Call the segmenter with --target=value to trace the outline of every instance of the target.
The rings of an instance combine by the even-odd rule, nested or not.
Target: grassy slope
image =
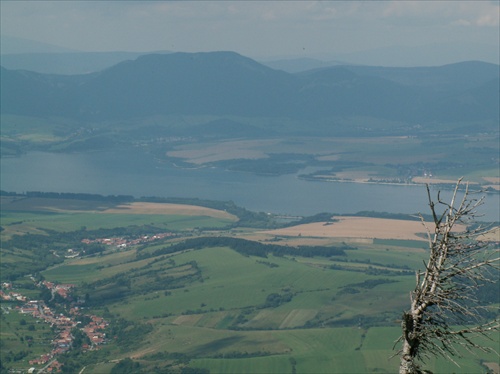
[[[397,321],[389,322],[393,327],[331,327],[305,329],[299,327],[318,316],[327,322],[362,314],[366,316],[402,310],[407,304],[407,291],[413,285],[413,277],[393,277],[401,282],[380,285],[370,290],[362,290],[357,294],[332,297],[346,285],[359,283],[367,279],[385,278],[354,272],[326,270],[302,261],[271,257],[266,260],[280,266],[271,268],[256,262],[257,258],[243,256],[227,248],[208,248],[203,250],[187,252],[169,257],[179,264],[195,260],[202,271],[204,281],[192,283],[181,289],[174,289],[167,297],[162,292],[133,296],[125,301],[108,305],[110,311],[128,319],[152,322],[155,329],[140,346],[128,354],[140,356],[157,352],[177,352],[196,357],[191,366],[208,368],[216,373],[242,373],[291,372],[294,359],[297,372],[309,373],[314,372],[323,373],[395,372],[398,359],[388,360],[393,343],[399,332]],[[292,290],[298,294],[291,301],[275,308],[253,309],[246,315],[248,321],[240,326],[255,329],[250,331],[227,330],[244,308],[262,305],[270,292],[281,292],[285,289]],[[442,372],[451,369],[461,373],[481,369],[474,361],[465,364],[464,370],[453,368],[440,361],[431,361],[431,366]],[[234,352],[253,354],[259,357],[231,358]],[[282,329],[284,321],[292,325],[295,318],[296,322],[294,329]],[[56,270],[44,274],[55,279]],[[104,263],[110,262],[115,254],[104,258]],[[198,310],[195,314],[184,314],[187,310]],[[135,266],[145,265],[142,261],[131,263]],[[406,257],[406,252],[395,252],[393,258],[402,253]],[[91,272],[94,277],[99,278],[99,272]],[[173,314],[167,317],[160,317],[163,313]]]
[[[154,329],[142,342],[120,351],[113,344],[106,348],[115,359],[134,355],[143,365],[162,362],[148,359],[148,355],[165,352],[185,354],[192,358],[190,366],[207,368],[216,373],[245,373],[292,372],[294,367],[298,373],[325,373],[394,372],[398,366],[397,359],[389,361],[388,357],[394,353],[391,348],[399,332],[397,317],[408,304],[408,291],[413,288],[414,276],[370,275],[363,271],[382,265],[408,266],[411,270],[421,266],[425,251],[411,246],[406,248],[398,241],[365,246],[348,252],[343,261],[320,258],[292,258],[270,256],[266,259],[244,256],[224,247],[210,248],[171,255],[155,259],[135,260],[136,249],[119,252],[108,251],[100,257],[69,260],[44,272],[44,276],[49,280],[72,283],[90,282],[122,274],[131,279],[132,296],[106,304],[110,312],[130,320],[153,324]],[[174,278],[194,274],[193,260],[201,272],[202,280],[189,279],[179,288],[143,293],[133,292],[153,279],[147,275],[140,275],[143,270],[154,270],[159,278],[170,277]],[[443,360],[430,360],[429,368],[438,372],[481,372],[477,357],[463,361],[462,369],[450,365]],[[89,224],[80,214],[53,214],[56,223],[53,227],[59,230],[78,229],[82,223]],[[272,307],[263,307],[270,293],[293,294],[291,301]],[[198,216],[179,220],[179,217],[163,216],[168,223],[179,222],[179,228],[189,229],[199,225]],[[396,282],[380,284],[371,289],[358,286],[365,280],[389,279]],[[108,362],[88,367],[89,373],[108,373],[112,366]],[[44,215],[29,212],[31,221],[27,221],[33,229],[44,223]],[[103,215],[102,224],[115,227],[117,215]],[[334,270],[328,268],[330,264],[354,266],[358,271]],[[369,319],[378,317],[388,327],[374,327]],[[345,286],[357,289],[358,293],[344,293]],[[223,221],[212,219],[205,223],[211,227]],[[13,347],[8,341],[13,336],[1,335],[1,340]],[[149,224],[154,217],[145,215],[142,222]],[[493,360],[492,356],[480,355],[479,358]],[[266,265],[262,261],[278,265],[273,267]],[[10,214],[5,219],[16,222]],[[303,328],[308,322],[313,328]],[[126,214],[122,222],[128,222]]]
[[[49,325],[41,323],[36,319],[28,315],[22,315],[13,309],[9,310],[9,307],[15,308],[13,303],[1,303],[3,309],[0,318],[1,329],[0,330],[0,358],[7,360],[15,355],[9,352],[30,351],[30,354],[26,357],[37,357],[47,352],[47,347],[50,346],[53,335]],[[22,359],[12,363],[14,367],[21,368],[26,368],[27,362]],[[25,323],[21,323],[24,319]]]
[[[5,228],[5,234],[25,233],[30,232],[35,233],[41,230],[48,229],[58,231],[71,231],[85,227],[89,230],[93,230],[101,228],[107,229],[135,225],[150,224],[165,228],[165,230],[188,230],[197,227],[212,227],[214,228],[227,226],[232,221],[223,219],[217,219],[205,216],[193,216],[189,217],[177,215],[169,215],[125,214],[85,213],[70,213],[50,214],[39,212],[28,213],[20,212],[9,213],[9,218],[2,219],[2,224]]]

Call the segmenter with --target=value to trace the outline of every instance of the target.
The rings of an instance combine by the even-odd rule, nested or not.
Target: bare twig
[[[458,347],[462,347],[471,352],[479,350],[487,353],[496,351],[473,340],[475,336],[488,336],[500,330],[500,324],[498,320],[482,322],[481,310],[486,309],[478,304],[477,291],[484,283],[498,282],[498,275],[491,272],[499,270],[500,257],[498,248],[494,248],[487,242],[477,239],[487,231],[482,227],[458,231],[457,224],[472,224],[478,215],[476,209],[484,202],[484,197],[477,199],[471,197],[468,184],[465,184],[464,196],[460,199],[459,195],[462,179],[459,179],[454,189],[449,203],[442,201],[440,191],[437,195],[437,202],[433,201],[428,184],[427,191],[434,227],[429,228],[420,214],[420,219],[426,230],[429,246],[429,258],[424,265],[425,270],[416,272],[416,285],[414,291],[410,294],[411,308],[403,313],[402,334],[398,341],[404,342],[400,352],[400,374],[422,373],[418,362],[430,357],[439,355],[444,357],[458,365],[452,356],[461,356]]]

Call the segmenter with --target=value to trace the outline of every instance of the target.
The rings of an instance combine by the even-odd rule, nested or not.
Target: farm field
[[[414,270],[420,268],[427,255],[420,222],[358,217],[338,217],[332,225],[322,222],[274,230],[231,226],[239,222],[236,216],[223,211],[186,205],[151,203],[104,204],[75,202],[72,210],[62,203],[35,200],[33,205],[16,210],[2,209],[2,243],[11,243],[9,229],[25,225],[26,232],[52,240],[48,247],[60,256],[39,272],[48,281],[75,285],[74,297],[86,300],[87,311],[110,320],[110,335],[116,337],[99,351],[83,353],[72,361],[79,360],[86,373],[109,374],[121,359],[131,358],[143,372],[187,368],[207,373],[349,373],[396,372],[398,365],[398,358],[388,359],[397,352],[392,349],[398,336],[401,312],[409,306],[408,294],[415,282]],[[75,251],[83,248],[79,238],[113,237],[113,231],[131,235],[148,230],[168,230],[176,227],[176,236],[124,247],[104,246],[94,255],[62,258],[70,244]],[[444,360],[431,360],[427,368],[438,373],[468,373],[486,371],[484,363],[495,362],[495,357],[480,354],[477,358],[467,354],[458,367]],[[2,262],[17,266],[17,257],[28,259],[39,254],[34,249],[32,254],[15,241],[8,246],[2,246]],[[330,255],[313,255],[297,251],[290,255],[271,251],[271,243],[280,249],[301,244],[307,252],[307,244],[336,248]],[[27,351],[27,345],[20,340],[16,328],[0,336],[3,345],[19,351]],[[264,254],[245,253],[225,237],[242,240],[245,245],[260,243],[268,252]],[[29,289],[30,279],[24,276],[14,281],[20,291],[36,297],[36,289]],[[19,314],[2,315],[2,322],[17,327]],[[42,349],[30,350],[26,357],[36,356]],[[365,228],[361,240],[354,240],[362,233],[356,229],[361,225]],[[200,246],[204,237],[216,240]],[[326,231],[331,229],[342,231],[338,236]],[[86,221],[95,216],[102,217],[93,223]],[[129,331],[118,328],[127,323]],[[37,333],[46,331],[36,325]]]
[[[101,213],[108,214],[114,214],[112,213],[121,214],[138,214],[155,215],[159,214],[161,215],[204,216],[224,219],[232,221],[237,221],[237,217],[233,215],[223,211],[197,206],[181,204],[157,203],[138,202],[136,203],[131,203],[124,205],[119,205],[113,208],[106,209]]]
[[[436,2],[398,1],[197,1],[109,1],[61,2],[0,0],[1,21],[0,132],[0,374],[374,374],[412,371],[421,374],[500,374],[500,0]]]
[[[167,152],[167,156],[170,157],[179,158],[194,164],[200,165],[205,163],[232,159],[237,158],[253,159],[268,158],[263,150],[268,147],[272,147],[280,142],[277,140],[247,140],[245,141],[231,141],[204,145],[201,149],[197,147],[193,149],[191,146],[186,146],[179,150],[171,151]]]
[[[46,229],[60,231],[70,231],[84,227],[89,230],[102,228],[109,229],[134,225],[149,224],[169,230],[189,230],[195,227],[223,227],[233,222],[237,221],[237,217],[226,212],[198,206],[162,203],[153,203],[137,202],[126,204],[114,204],[107,202],[60,199],[27,198],[21,199],[7,197],[2,197],[1,203],[2,209],[1,224],[4,229],[0,235],[5,236],[28,233],[39,233]]]
[[[426,240],[426,230],[420,221],[409,221],[362,217],[332,217],[332,222],[327,224],[323,222],[318,222],[265,232],[263,232],[269,235],[280,236],[294,236],[317,237],[326,238],[324,237],[363,239],[389,239],[412,240]]]
[[[400,183],[404,181],[419,184],[454,184],[458,178],[463,177],[472,184],[499,190],[498,169],[491,167],[490,161],[484,157],[491,152],[492,158],[498,151],[498,142],[486,135],[478,135],[474,137],[450,136],[450,141],[440,143],[437,147],[435,137],[422,134],[421,136],[333,137],[298,137],[290,136],[278,139],[274,138],[189,142],[179,145],[165,153],[166,157],[173,160],[179,160],[194,167],[219,166],[227,167],[231,170],[241,170],[257,172],[285,173],[291,170],[284,167],[283,155],[298,165],[320,167],[324,169],[305,177],[310,177],[314,180],[332,179],[364,183]],[[482,143],[488,152],[476,152],[477,141]],[[453,160],[453,162],[445,162],[441,160]],[[271,172],[268,165],[273,165]],[[462,152],[457,149],[467,150]]]
[[[372,372],[376,369],[382,372],[393,372],[397,366],[397,359],[390,360],[392,345],[398,334],[396,310],[405,307],[407,294],[401,290],[411,288],[414,278],[410,276],[390,277],[394,283],[381,284],[371,289],[363,289],[363,280],[387,278],[334,270],[329,273],[315,264],[274,257],[267,259],[279,267],[271,268],[257,263],[258,259],[245,257],[229,249],[219,248],[209,248],[199,251],[191,251],[168,258],[181,265],[195,260],[205,277],[203,283],[192,283],[181,289],[172,289],[167,296],[160,291],[129,297],[122,301],[106,304],[110,312],[128,320],[146,321],[152,324],[153,330],[139,346],[125,354],[144,364],[165,352],[193,356],[192,367],[209,368],[213,372],[253,372],[258,373],[291,371],[294,361],[297,372]],[[270,292],[283,293],[284,288],[294,293],[292,300],[276,307],[259,309]],[[370,326],[369,317],[377,317],[384,314],[388,315],[388,330]],[[336,327],[335,321],[354,319],[352,327]],[[341,291],[348,285],[360,287],[357,294],[345,294]],[[462,372],[467,373],[471,367],[480,370],[478,364],[469,364]],[[104,279],[105,275],[90,271],[96,279]],[[58,279],[50,271],[43,274],[48,278]],[[306,329],[308,320],[315,323]],[[133,262],[138,268],[145,264]],[[372,307],[372,314],[365,312]],[[438,362],[434,365],[448,366]]]
[[[2,310],[0,317],[1,328],[0,331],[0,356],[4,362],[7,357],[12,358],[18,358],[19,363],[17,367],[23,367],[22,360],[27,356],[35,357],[45,353],[48,345],[50,347],[53,334],[49,325],[42,323],[29,315],[22,315],[15,310],[15,304],[0,302]]]

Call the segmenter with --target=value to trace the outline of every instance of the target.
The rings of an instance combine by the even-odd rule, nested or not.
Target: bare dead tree
[[[478,351],[491,352],[492,349],[477,342],[474,337],[485,336],[492,339],[491,333],[500,331],[500,320],[484,322],[481,314],[486,308],[480,305],[477,298],[477,290],[486,282],[498,282],[499,256],[499,248],[482,239],[487,229],[482,227],[471,227],[478,217],[476,209],[483,204],[484,196],[478,199],[473,198],[468,184],[463,185],[460,178],[455,186],[450,203],[444,202],[438,192],[436,202],[432,200],[430,189],[427,184],[428,199],[433,219],[432,227],[428,228],[421,214],[420,218],[427,231],[430,254],[424,270],[416,272],[416,287],[410,295],[411,308],[403,313],[402,322],[402,334],[396,343],[402,342],[402,348],[398,353],[400,357],[400,374],[412,374],[429,372],[421,369],[419,364],[432,356],[442,356],[458,365],[452,357],[461,357],[460,346],[473,353]],[[465,187],[463,198],[459,198],[461,186]]]

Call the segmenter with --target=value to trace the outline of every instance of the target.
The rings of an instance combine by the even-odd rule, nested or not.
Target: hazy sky
[[[305,56],[332,55],[389,46],[418,46],[432,43],[457,42],[499,45],[500,1],[276,1],[98,1],[1,1],[1,34],[25,38],[84,51],[147,51],[164,50],[193,52],[198,51],[231,50],[255,58],[286,56]]]

